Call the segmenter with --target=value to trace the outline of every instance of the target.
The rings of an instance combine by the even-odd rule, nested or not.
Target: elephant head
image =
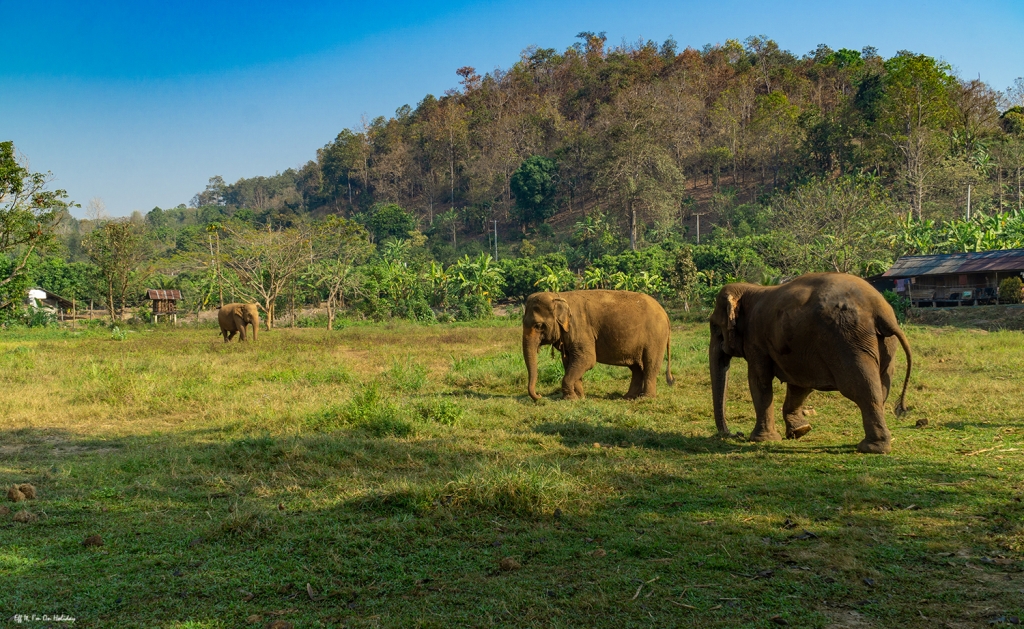
[[[739,283],[727,285],[721,289],[716,299],[715,307],[710,318],[710,334],[709,357],[714,413],[717,428],[720,435],[725,436],[729,434],[724,409],[729,367],[732,357],[744,357],[743,337],[744,319],[744,300],[749,298],[752,285]]]
[[[254,343],[258,339],[259,317],[257,304],[240,304],[234,315],[240,322],[239,329],[244,330],[247,325],[252,325]]]
[[[571,316],[569,303],[557,293],[544,292],[530,295],[526,301],[523,322],[522,349],[528,372],[528,393],[534,401],[541,397],[535,392],[538,372],[537,359],[540,345],[550,344],[561,350],[567,339]]]

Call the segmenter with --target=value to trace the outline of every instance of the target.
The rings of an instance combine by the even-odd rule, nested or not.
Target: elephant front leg
[[[580,355],[568,354],[563,357],[563,365],[565,372],[562,382],[562,386],[563,398],[569,400],[582,399],[585,397],[582,382],[582,375],[596,364],[596,358],[586,355]]]
[[[756,442],[767,441],[778,441],[782,439],[775,427],[773,395],[774,397],[772,384],[773,380],[772,371],[762,366],[757,366],[748,359],[748,380],[756,416],[756,423],[749,439]]]
[[[812,389],[788,384],[786,396],[783,407],[784,418],[786,425],[786,439],[799,439],[812,429],[804,414],[803,406]]]

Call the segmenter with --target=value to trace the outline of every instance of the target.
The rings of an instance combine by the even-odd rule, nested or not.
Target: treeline
[[[143,288],[180,288],[190,313],[233,300],[258,301],[272,323],[280,312],[296,313],[303,306],[327,306],[329,320],[342,310],[364,318],[463,319],[487,315],[496,299],[521,299],[535,290],[617,288],[643,291],[684,307],[707,302],[723,283],[740,280],[774,284],[811,270],[873,275],[882,272],[901,254],[984,250],[1024,246],[1021,175],[1024,164],[1024,79],[1002,93],[978,80],[961,80],[944,62],[905,51],[885,60],[872,49],[836,51],[824,46],[798,58],[762,36],[679,52],[674,41],[607,48],[603,36],[583,32],[580,43],[564,51],[529,48],[511,69],[480,76],[471,68],[460,68],[461,87],[340,134],[300,169],[229,183],[216,176],[189,206],[138,213],[125,220],[69,218],[66,195],[34,196],[14,189],[42,191],[43,176],[21,169],[10,150],[0,177],[5,187],[0,220],[0,310],[11,313],[22,288],[34,283],[66,297],[104,304],[115,320],[138,303]]]
[[[580,42],[563,51],[529,47],[511,68],[480,75],[471,66],[458,69],[461,85],[438,99],[428,94],[415,108],[401,107],[392,118],[377,117],[357,129],[344,130],[298,170],[226,184],[217,177],[192,202],[198,207],[213,205],[250,209],[267,221],[288,222],[311,213],[353,216],[381,203],[395,203],[412,211],[425,231],[439,232],[437,255],[453,254],[440,245],[442,233],[480,239],[498,223],[500,232],[520,231],[541,240],[565,234],[575,220],[599,211],[631,249],[658,242],[671,230],[695,237],[696,214],[704,214],[704,225],[720,223],[724,213],[738,205],[757,204],[815,179],[870,174],[888,192],[900,213],[920,219],[947,220],[965,212],[969,185],[974,208],[989,213],[1020,208],[1024,144],[1024,90],[1020,84],[1001,93],[979,80],[958,78],[947,63],[905,50],[886,60],[869,47],[859,51],[821,46],[801,57],[784,50],[766,36],[679,51],[674,40],[608,47],[603,34],[580,33]]]

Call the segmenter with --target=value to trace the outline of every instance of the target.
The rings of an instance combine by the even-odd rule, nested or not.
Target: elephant
[[[538,351],[540,346],[549,344],[560,352],[565,373],[562,382],[563,398],[571,400],[585,397],[581,377],[597,363],[626,366],[632,370],[632,378],[626,398],[655,397],[658,371],[667,350],[666,382],[672,385],[669,317],[660,304],[648,295],[626,291],[600,290],[534,293],[526,299],[523,321],[522,349],[528,372],[528,393],[534,401],[541,397],[536,392]]]
[[[240,341],[246,341],[246,327],[251,324],[253,341],[257,341],[259,322],[258,308],[256,304],[230,303],[220,307],[218,314],[218,319],[221,333],[224,337],[225,342],[230,341],[238,332]]]
[[[841,273],[818,273],[804,275],[778,286],[762,286],[744,283],[727,284],[718,293],[710,322],[709,357],[714,415],[719,436],[730,436],[725,415],[725,399],[729,367],[732,357],[744,358],[748,366],[748,381],[757,419],[750,441],[773,441],[782,439],[774,425],[773,382],[775,377],[788,385],[783,407],[787,438],[799,439],[811,429],[802,406],[812,390],[837,391],[858,405],[862,415],[865,437],[856,448],[863,453],[888,453],[891,449],[891,435],[885,423],[885,402],[888,396],[899,341],[908,360],[902,393],[895,410],[897,417],[906,411],[906,393],[912,365],[912,352],[891,306],[878,291],[861,278]]]

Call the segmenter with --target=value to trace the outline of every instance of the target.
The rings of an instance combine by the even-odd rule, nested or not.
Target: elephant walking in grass
[[[230,341],[238,332],[240,341],[246,341],[246,329],[247,325],[252,325],[252,339],[255,343],[257,338],[259,323],[258,309],[256,304],[230,303],[221,307],[218,312],[218,319],[221,333],[225,342]]]
[[[812,390],[837,391],[858,405],[861,411],[865,436],[856,448],[863,453],[888,453],[891,449],[891,436],[885,422],[885,402],[889,393],[897,345],[901,345],[907,358],[906,374],[896,414],[905,413],[905,397],[912,364],[911,349],[892,308],[879,292],[859,277],[837,273],[807,274],[780,286],[767,287],[743,283],[725,285],[718,294],[711,318],[709,356],[715,421],[720,436],[729,436],[725,413],[725,400],[729,363],[734,356],[747,360],[749,386],[756,413],[756,425],[750,436],[751,441],[781,440],[774,423],[773,380],[777,378],[788,386],[783,408],[787,438],[798,439],[812,428],[804,416],[803,404]]]
[[[581,377],[597,363],[626,366],[633,372],[626,398],[655,397],[658,372],[667,351],[666,381],[672,385],[669,318],[660,304],[648,295],[626,291],[598,290],[576,291],[535,293],[526,300],[523,322],[522,349],[528,372],[528,393],[535,401],[541,397],[536,393],[538,352],[541,345],[551,345],[560,352],[565,372],[562,382],[563,398],[572,400],[585,397]]]

